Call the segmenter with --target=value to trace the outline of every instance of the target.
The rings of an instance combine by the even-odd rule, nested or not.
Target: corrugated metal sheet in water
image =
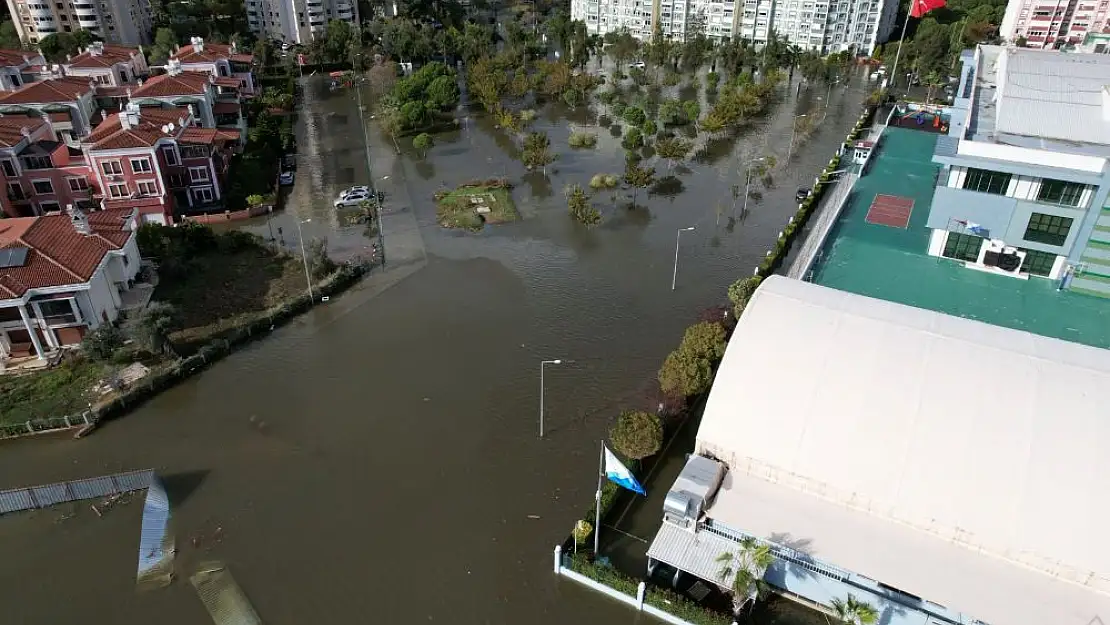
[[[189,579],[196,590],[200,599],[216,625],[261,625],[261,620],[251,604],[228,570],[219,561],[202,565],[200,570]]]
[[[68,490],[65,483],[59,483],[32,487],[31,489],[34,498],[37,502],[39,507],[45,507],[70,501],[73,499]]]
[[[172,566],[174,543],[170,528],[171,512],[168,497],[160,480],[153,476],[144,503],[138,559],[137,582],[141,584],[145,582],[168,583]]]
[[[116,487],[110,477],[99,477],[88,479],[75,481],[70,483],[70,489],[73,495],[77,499],[89,499],[108,496],[114,494]]]
[[[8,513],[30,509],[34,507],[34,502],[28,489],[14,489],[6,491],[0,491],[0,514]]]

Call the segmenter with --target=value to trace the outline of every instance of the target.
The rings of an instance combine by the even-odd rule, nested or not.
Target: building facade
[[[1088,33],[1101,33],[1106,29],[1110,10],[1110,5],[1104,0],[1010,0],[1007,5],[999,33],[1003,40],[1012,44],[1022,40],[1026,47],[1054,49],[1081,44]]]
[[[43,357],[69,346],[77,346],[88,331],[116,320],[123,305],[123,293],[129,290],[140,269],[140,258],[135,235],[136,222],[134,209],[119,209],[85,213],[74,207],[63,214],[0,220],[0,365],[12,358]]]
[[[325,35],[327,22],[331,20],[341,20],[356,26],[359,22],[358,5],[354,0],[245,0],[248,25],[252,32],[259,37],[292,44],[306,44]]]
[[[961,83],[953,104],[948,135],[937,140],[933,161],[943,165],[926,224],[932,229],[928,253],[965,263],[966,268],[1026,279],[1046,278],[1058,281],[1058,286],[1110,298],[1110,87],[1110,57],[981,45],[973,52],[964,53]]]
[[[592,35],[624,30],[641,39],[650,39],[657,23],[664,36],[681,40],[693,32],[701,32],[714,39],[730,39],[737,35],[758,44],[766,43],[771,32],[799,47],[825,54],[849,50],[859,54],[871,54],[877,45],[887,40],[893,30],[898,4],[893,0],[744,0],[717,2],[706,0],[571,0],[572,18],[583,20]]]
[[[86,29],[110,43],[129,45],[137,45],[151,42],[152,23],[150,0],[78,0],[74,2],[50,2],[46,0],[6,0],[17,32],[21,39],[32,44],[51,34]]]
[[[36,52],[17,50],[0,50],[0,91],[11,91],[31,82],[38,80],[47,64],[44,58]]]
[[[150,73],[145,57],[140,49],[94,41],[78,55],[68,58],[62,67],[66,76],[88,79],[99,86],[112,87],[122,87],[135,83],[139,80],[147,77]]]

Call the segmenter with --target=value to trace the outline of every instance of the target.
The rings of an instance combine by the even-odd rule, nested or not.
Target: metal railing
[[[96,422],[96,416],[90,409],[77,415],[73,415],[29,420],[23,422],[4,424],[0,424],[0,439],[14,438],[52,431],[71,429],[91,425]]]

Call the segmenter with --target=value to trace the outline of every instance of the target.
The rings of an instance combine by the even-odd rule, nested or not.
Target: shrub
[[[624,456],[633,460],[640,460],[653,455],[659,451],[663,440],[663,429],[661,421],[657,415],[640,411],[626,411],[619,416],[616,424],[610,431],[609,435],[615,449]]]
[[[314,238],[309,244],[307,251],[307,261],[314,279],[319,280],[335,271],[337,264],[329,258],[327,251],[327,241],[324,239]]]
[[[115,353],[124,344],[124,336],[121,330],[110,324],[103,324],[95,330],[86,335],[82,342],[82,348],[87,356],[94,361],[110,361]]]
[[[752,296],[763,279],[758,276],[752,276],[737,281],[730,286],[728,290],[728,296],[734,307],[734,314],[737,319],[741,316]]]
[[[680,393],[687,397],[701,394],[707,390],[712,382],[713,368],[723,355],[726,346],[724,328],[720,323],[702,322],[688,328],[678,348],[669,354],[659,372],[658,377],[662,390],[666,393]]]
[[[172,345],[168,338],[171,333],[181,328],[182,322],[179,312],[173,305],[163,302],[151,302],[139,317],[136,327],[138,341],[151,353],[172,353]]]
[[[618,97],[618,93],[614,90],[607,90],[598,94],[598,100],[604,104],[610,104]]]
[[[592,133],[576,131],[571,133],[568,142],[571,147],[580,148],[593,148],[597,142],[597,135]]]
[[[622,117],[627,107],[627,105],[622,102],[618,100],[613,102],[610,106],[610,110],[614,116],[618,117]]]
[[[643,147],[644,143],[643,135],[639,128],[631,127],[622,139],[621,144],[624,149],[629,150],[637,149]]]
[[[634,126],[641,126],[646,120],[646,114],[642,108],[634,106],[631,106],[624,109],[621,116],[630,124]]]
[[[678,85],[680,81],[680,74],[673,72],[667,72],[664,77],[663,84],[664,86],[671,87]]]
[[[588,521],[580,519],[576,523],[572,532],[572,535],[576,544],[580,545],[584,544],[591,534],[593,530],[593,525]]]
[[[719,85],[720,77],[716,72],[709,72],[706,77],[706,89],[709,91],[716,91]]]
[[[595,225],[601,221],[601,216],[598,210],[591,205],[589,196],[585,193],[579,185],[573,185],[568,192],[568,209],[570,214],[575,221],[587,226],[591,226]]]
[[[655,122],[649,119],[645,121],[641,128],[643,133],[650,136],[656,134],[657,130],[658,130]]]

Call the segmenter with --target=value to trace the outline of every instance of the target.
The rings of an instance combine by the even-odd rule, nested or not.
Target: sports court
[[[876,194],[864,219],[869,223],[904,229],[908,227],[915,203],[913,199],[905,197],[883,194]]]

